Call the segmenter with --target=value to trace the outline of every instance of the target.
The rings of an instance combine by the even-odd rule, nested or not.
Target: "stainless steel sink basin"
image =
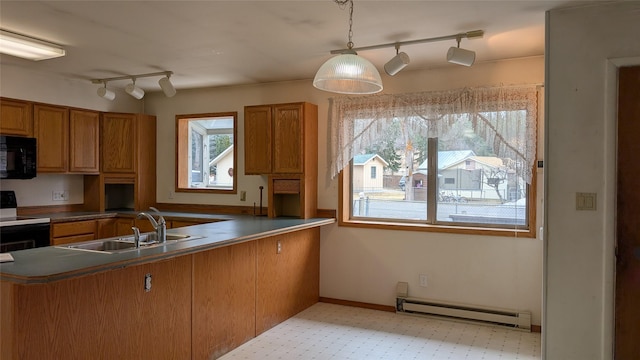
[[[63,246],[70,249],[88,250],[106,252],[111,252],[124,250],[135,249],[135,244],[131,242],[116,240],[100,240],[96,241],[93,241],[74,244]]]
[[[55,247],[59,248],[97,252],[111,254],[137,250],[134,243],[134,237],[133,235],[127,236],[90,241],[57,246]],[[156,242],[156,234],[152,232],[150,233],[144,233],[140,235],[140,249],[147,249],[165,245],[166,244],[172,244],[177,242],[202,238],[202,236],[197,236],[181,234],[166,234],[167,242],[164,244]]]

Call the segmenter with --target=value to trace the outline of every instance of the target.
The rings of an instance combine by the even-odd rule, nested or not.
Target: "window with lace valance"
[[[539,87],[534,85],[471,88],[403,94],[390,94],[354,97],[341,96],[330,99],[329,117],[330,131],[330,173],[333,178],[346,168],[350,169],[351,194],[349,215],[355,219],[410,219],[434,224],[443,223],[450,225],[479,223],[485,225],[503,227],[528,227],[527,187],[532,184],[534,167],[536,160],[538,93]],[[468,207],[463,213],[444,210],[446,203],[465,199]],[[370,178],[371,166],[383,168],[385,177]],[[402,202],[397,216],[388,211],[393,203],[384,201]],[[407,215],[405,211],[408,205],[416,206],[417,214]],[[513,204],[525,204],[525,210],[508,207]],[[374,212],[375,205],[385,209],[379,215]],[[433,177],[429,180],[429,164],[438,171],[430,171]],[[507,208],[503,213],[496,213],[497,207]],[[429,210],[428,199],[433,203]],[[429,141],[432,145],[429,156]]]

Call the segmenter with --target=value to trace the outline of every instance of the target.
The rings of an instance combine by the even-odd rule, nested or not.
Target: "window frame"
[[[176,140],[175,177],[175,193],[197,193],[220,194],[237,194],[238,190],[237,182],[238,152],[238,140],[237,136],[238,128],[238,112],[219,112],[217,113],[185,114],[179,114],[175,116],[176,122],[176,129],[175,136]],[[233,118],[233,166],[232,187],[229,189],[211,187],[195,188],[190,188],[180,185],[188,184],[191,178],[189,173],[191,157],[190,141],[191,135],[191,127],[188,121],[197,121],[206,118],[229,118]],[[208,185],[209,181],[203,178],[203,182]],[[203,163],[203,170],[208,166]],[[182,174],[187,174],[186,179]],[[186,131],[187,136],[184,135]]]
[[[352,191],[352,185],[350,179],[350,172],[351,166],[346,166],[338,175],[338,195],[339,199],[338,210],[338,225],[348,227],[393,230],[443,233],[469,235],[502,236],[509,237],[536,238],[536,226],[537,222],[536,215],[537,196],[536,189],[536,177],[532,177],[532,183],[528,185],[528,195],[527,200],[529,204],[527,217],[528,221],[528,229],[485,227],[474,224],[470,225],[465,224],[452,226],[440,223],[434,224],[429,224],[425,222],[413,222],[409,220],[386,221],[375,219],[355,219],[351,218],[351,211],[350,194]],[[431,202],[431,206],[435,206],[435,202]]]

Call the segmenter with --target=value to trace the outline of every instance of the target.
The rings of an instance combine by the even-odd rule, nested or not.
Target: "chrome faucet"
[[[134,233],[134,242],[135,248],[140,248],[140,232],[138,227],[133,226],[132,229]]]
[[[137,213],[137,218],[146,217],[151,223],[156,233],[156,241],[159,243],[166,243],[166,222],[164,218],[160,214],[159,210],[154,207],[150,207],[150,211],[151,210],[159,214],[159,217],[157,221],[150,214],[143,212]]]

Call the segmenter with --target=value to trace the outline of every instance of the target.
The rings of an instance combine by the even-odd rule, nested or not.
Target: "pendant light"
[[[383,89],[382,81],[379,73],[373,64],[369,61],[357,55],[353,48],[352,36],[353,0],[333,0],[340,5],[344,5],[348,2],[350,7],[349,20],[349,28],[347,48],[341,53],[325,62],[319,69],[316,74],[313,82],[313,86],[321,90],[331,92],[345,94],[371,94],[379,92]]]

